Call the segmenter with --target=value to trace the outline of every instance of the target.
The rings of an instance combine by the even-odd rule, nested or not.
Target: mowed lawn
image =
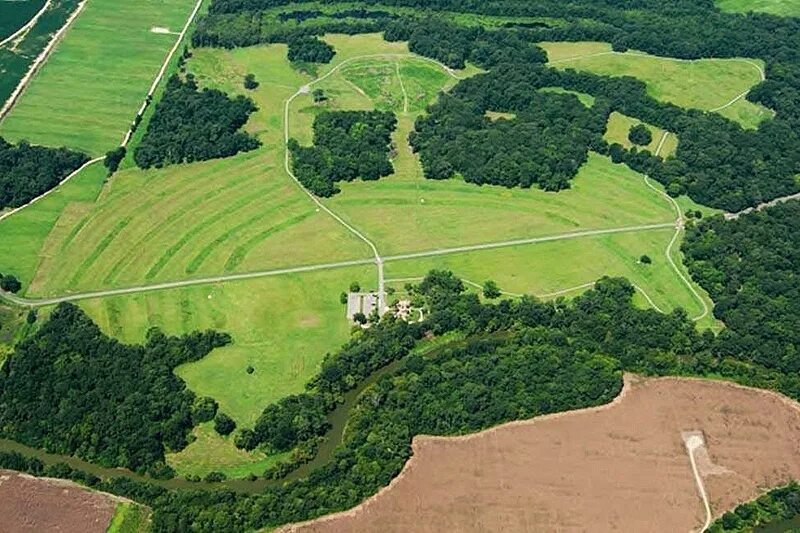
[[[763,61],[743,58],[686,60],[660,57],[632,51],[621,53],[612,52],[610,44],[595,42],[543,42],[538,45],[546,50],[551,64],[558,68],[572,68],[610,76],[632,76],[646,83],[648,93],[656,99],[687,108],[695,108],[708,111],[722,107],[761,81],[760,68],[764,68]],[[731,105],[718,111],[722,115],[739,123],[745,128],[755,128],[764,119],[772,116],[772,111],[742,98]]]
[[[665,250],[675,230],[667,228],[640,232],[589,237],[432,257],[393,261],[386,263],[386,276],[392,285],[400,289],[407,280],[423,276],[431,269],[447,269],[473,283],[480,284],[490,279],[497,282],[501,290],[515,294],[531,294],[547,300],[560,296],[570,298],[589,288],[593,282],[603,276],[624,276],[646,293],[662,311],[668,312],[677,307],[683,307],[690,317],[698,316],[703,308],[667,262]],[[635,302],[642,307],[652,307],[641,292],[636,291]],[[699,324],[704,327],[713,326],[713,317],[708,317]],[[639,262],[642,255],[650,257],[653,263],[648,265]],[[675,261],[680,259],[675,251]]]
[[[108,0],[91,0],[0,127],[0,134],[11,140],[27,139],[32,143],[53,146],[66,146],[98,156],[113,148],[121,142],[170,48],[174,45],[177,35],[152,33],[151,28],[160,26],[179,33],[194,6],[194,0],[134,0],[127,2]]]
[[[646,146],[638,147],[642,149],[646,149],[655,154],[661,144],[658,155],[664,157],[674,154],[678,144],[678,140],[675,134],[670,133],[662,142],[662,138],[666,132],[662,129],[643,122],[637,119],[632,118],[618,112],[612,112],[609,117],[607,128],[604,138],[610,143],[617,143],[626,148],[630,148],[634,146],[628,137],[631,128],[639,124],[644,124],[652,134],[652,142]]]
[[[747,12],[751,11],[768,13],[776,15],[787,16],[800,16],[800,0],[715,0],[716,5],[720,10],[730,12]]]

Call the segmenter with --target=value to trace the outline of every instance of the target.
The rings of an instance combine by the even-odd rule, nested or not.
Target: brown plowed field
[[[47,532],[72,533],[102,533],[106,531],[114,512],[116,501],[103,494],[89,491],[69,481],[37,478],[10,471],[0,470],[0,533]]]
[[[683,431],[700,430],[708,447],[694,452],[715,517],[766,490],[800,477],[800,407],[780,395],[716,381],[669,378],[645,379],[628,376],[621,396],[606,406],[514,422],[466,437],[417,437],[413,443],[414,454],[399,477],[380,493],[353,510],[285,528],[289,531],[342,532],[598,531],[683,532],[700,528],[706,517],[681,435]]]

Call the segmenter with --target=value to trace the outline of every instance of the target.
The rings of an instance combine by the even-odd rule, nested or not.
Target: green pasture
[[[176,33],[181,30],[194,4],[194,0],[137,0],[122,3],[111,0],[92,0],[67,32],[42,69],[32,81],[13,110],[0,126],[0,134],[11,140],[26,139],[33,143],[54,146],[66,146],[84,151],[97,157],[120,143],[170,48],[174,45],[177,35],[153,33],[150,28],[162,27]]]
[[[87,300],[79,303],[106,333],[127,342],[143,342],[147,329],[156,326],[171,334],[187,333],[196,330],[213,329],[228,332],[234,341],[231,345],[215,350],[202,360],[179,367],[176,371],[198,395],[214,397],[219,403],[222,411],[232,416],[240,425],[251,426],[265,406],[288,394],[301,392],[305,383],[313,376],[326,352],[335,350],[349,338],[350,325],[345,316],[346,308],[339,300],[340,293],[347,290],[352,281],[358,281],[364,290],[377,289],[377,275],[374,265],[286,275]],[[246,372],[248,366],[255,367],[252,375]]]
[[[595,97],[589,94],[576,91],[568,90],[561,87],[544,87],[538,90],[541,92],[547,92],[559,94],[570,94],[575,95],[584,106],[588,107],[592,107],[595,101]]]
[[[665,255],[666,247],[675,232],[672,228],[631,233],[589,237],[432,257],[393,261],[386,263],[386,276],[393,286],[400,288],[410,279],[422,277],[431,269],[447,269],[470,282],[481,285],[488,279],[496,281],[502,291],[513,294],[533,294],[545,300],[559,296],[572,297],[587,289],[591,283],[603,276],[624,276],[646,293],[659,308],[666,312],[682,306],[691,317],[701,313],[701,307],[668,263]],[[651,306],[641,292],[637,291],[635,302],[642,307]],[[649,255],[653,264],[646,265],[639,262],[641,255]],[[710,326],[714,321],[707,319],[699,323],[705,327]]]
[[[630,76],[638,78],[646,84],[648,93],[654,98],[683,107],[711,111],[725,106],[741,94],[761,81],[759,70],[764,68],[763,61],[743,58],[684,60],[654,56],[636,51],[622,53],[612,52],[610,44],[591,42],[545,42],[538,44],[547,51],[550,63],[559,68],[572,68],[610,76]],[[769,109],[742,98],[717,112],[747,128],[755,128],[764,119],[773,116]]]
[[[784,16],[800,16],[800,0],[715,0],[716,5],[720,10],[730,12],[740,12],[740,13],[752,11],[757,12],[762,12]]]
[[[610,143],[618,143],[627,148],[634,146],[628,139],[629,132],[632,127],[639,124],[643,124],[651,131],[653,141],[648,145],[640,148],[646,149],[655,154],[666,132],[662,129],[643,122],[637,119],[629,117],[618,112],[612,112],[609,118],[606,131],[604,138]],[[669,134],[664,141],[660,151],[658,155],[665,157],[674,154],[678,144],[678,138],[673,134]]]

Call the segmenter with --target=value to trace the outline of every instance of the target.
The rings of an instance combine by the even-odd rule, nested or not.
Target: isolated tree
[[[26,321],[28,324],[32,324],[36,322],[38,318],[38,314],[36,309],[30,309],[26,317]]]
[[[647,255],[642,255],[640,258],[640,263],[648,265],[652,263],[652,262],[651,258]]]
[[[354,322],[355,322],[362,325],[367,323],[367,319],[366,315],[362,312],[356,312],[353,317]]]
[[[104,165],[109,171],[109,175],[117,171],[121,162],[124,158],[126,154],[126,148],[122,146],[117,147],[117,148],[106,153],[104,161]]]
[[[250,90],[254,90],[259,86],[259,82],[255,78],[255,74],[249,73],[245,76],[243,85],[245,89]]]
[[[0,289],[9,292],[14,293],[18,292],[21,288],[21,284],[15,276],[11,275],[5,275],[0,278]]]
[[[346,292],[342,292],[340,295],[340,303],[343,304],[347,304],[348,300],[348,295]]]
[[[651,131],[645,125],[641,124],[637,124],[630,129],[628,136],[629,141],[636,145],[645,146],[649,145],[653,140]]]
[[[497,298],[501,296],[501,292],[496,282],[492,280],[487,280],[483,286],[483,296],[489,299],[493,299]]]
[[[236,428],[236,424],[234,420],[230,417],[224,413],[219,412],[214,419],[214,428],[217,433],[223,436],[227,436]]]
[[[349,287],[350,292],[360,292],[361,288],[360,283],[356,281],[352,281]]]
[[[316,103],[320,103],[325,101],[328,99],[323,90],[319,88],[317,88],[312,91],[313,102]]]

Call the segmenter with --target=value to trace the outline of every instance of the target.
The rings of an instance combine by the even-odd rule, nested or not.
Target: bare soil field
[[[117,501],[106,495],[89,491],[69,481],[38,478],[11,471],[0,470],[0,533],[47,532],[74,533],[104,533],[111,521]]]
[[[715,517],[775,486],[800,477],[800,407],[781,395],[717,381],[672,378],[648,379],[628,376],[621,396],[605,406],[514,422],[464,437],[416,437],[413,442],[414,453],[401,474],[388,487],[353,510],[286,527],[284,531],[322,532],[415,531],[629,531],[668,532],[693,531],[702,528],[706,516],[681,433],[700,431],[706,444],[694,453]]]

